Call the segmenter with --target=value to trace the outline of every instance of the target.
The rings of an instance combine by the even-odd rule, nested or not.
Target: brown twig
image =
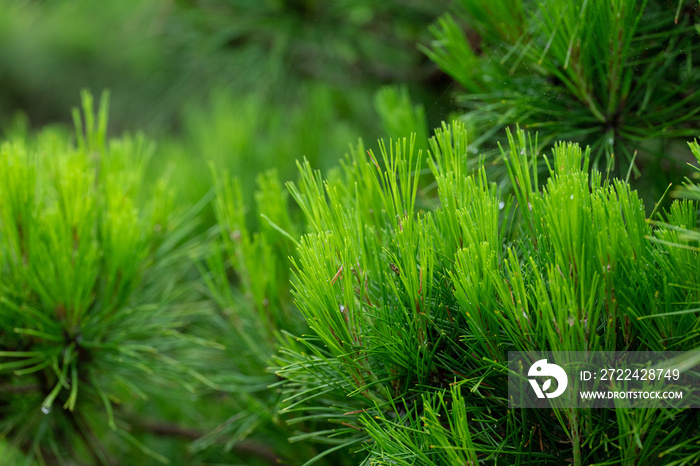
[[[0,386],[0,393],[22,394],[32,392],[39,390],[39,386],[37,384],[21,385],[4,384]]]
[[[190,440],[196,440],[206,435],[206,432],[196,429],[168,423],[155,421],[139,420],[130,419],[129,421],[135,429],[143,430],[158,436],[169,437],[178,437]],[[238,453],[255,456],[273,465],[282,466],[289,466],[270,449],[264,445],[254,441],[248,440],[236,443],[232,449]]]

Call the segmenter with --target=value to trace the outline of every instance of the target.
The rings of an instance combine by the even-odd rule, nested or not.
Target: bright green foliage
[[[246,215],[240,183],[237,179],[230,179],[227,174],[222,177],[214,174],[219,192],[215,205],[221,233],[220,243],[221,253],[211,255],[209,263],[211,274],[210,288],[217,302],[232,321],[241,341],[246,344],[257,373],[264,372],[276,344],[280,329],[284,327],[292,329],[295,325],[293,315],[289,313],[291,305],[288,289],[289,274],[286,259],[293,251],[294,244],[292,235],[297,236],[294,232],[287,208],[287,195],[278,179],[276,172],[270,171],[258,177],[259,189],[256,194],[256,211],[261,218],[262,228],[253,234],[246,225]],[[238,292],[231,293],[228,266],[235,274]]]
[[[624,163],[618,165],[623,176],[637,151],[642,161],[652,154],[658,157],[683,156],[684,148],[658,144],[676,138],[695,137],[700,121],[700,80],[698,71],[700,44],[698,8],[694,1],[616,0],[611,2],[546,0],[542,2],[515,0],[482,1],[478,0],[456,0],[456,14],[470,28],[466,35],[452,15],[444,16],[432,29],[435,40],[423,51],[465,89],[459,99],[466,112],[464,119],[479,129],[477,146],[502,134],[500,126],[518,123],[538,131],[542,142],[548,144],[555,140],[572,140],[592,147],[592,162],[604,168],[613,154]]]
[[[219,337],[227,346],[223,359],[209,369],[211,376],[228,394],[226,407],[231,416],[210,434],[192,444],[195,450],[212,447],[217,441],[226,441],[226,448],[234,447],[237,442],[252,440],[274,445],[274,451],[280,461],[299,464],[319,454],[318,446],[311,442],[302,442],[306,432],[330,428],[323,417],[305,419],[279,414],[284,397],[278,387],[280,379],[268,369],[279,351],[298,350],[295,336],[307,332],[308,328],[292,301],[289,284],[291,276],[289,258],[297,255],[299,218],[298,210],[291,210],[287,192],[279,181],[285,165],[262,173],[255,181],[255,193],[251,194],[253,180],[240,176],[244,169],[261,168],[265,161],[300,148],[300,144],[321,145],[327,150],[335,138],[333,132],[319,130],[329,124],[323,117],[329,95],[327,89],[315,88],[304,119],[297,122],[294,114],[286,118],[287,125],[273,126],[276,137],[262,140],[254,138],[255,131],[265,131],[258,124],[261,110],[252,105],[245,110],[248,118],[225,112],[248,131],[226,135],[233,125],[224,125],[220,131],[202,124],[201,136],[222,137],[248,158],[240,161],[223,160],[214,156],[211,162],[216,198],[213,204],[219,236],[215,251],[209,258],[203,274],[212,298],[218,309],[215,332],[227,332]],[[377,96],[376,105],[386,126],[401,134],[408,134],[413,130],[427,132],[422,107],[411,105],[406,88],[385,88]],[[339,464],[348,460],[344,455],[330,455],[327,464]],[[310,159],[316,163],[320,160],[312,151]],[[217,102],[216,109],[226,109],[222,102]],[[217,144],[210,144],[212,156]],[[427,147],[427,136],[422,139]]]
[[[84,2],[0,0],[6,14],[0,20],[1,94],[19,99],[0,102],[0,111],[46,101],[48,117],[59,104],[51,87],[113,86],[126,124],[181,122],[178,135],[162,142],[158,151],[140,135],[107,141],[105,104],[96,116],[86,95],[83,116],[75,112],[76,142],[56,128],[31,137],[26,125],[17,125],[0,149],[0,463],[34,459],[47,464],[143,464],[151,460],[179,464],[486,464],[691,464],[700,460],[700,426],[693,412],[678,410],[507,410],[506,354],[508,350],[686,350],[699,348],[700,261],[697,187],[692,178],[668,212],[657,206],[647,220],[640,196],[625,182],[609,178],[608,173],[628,174],[624,165],[608,171],[606,156],[635,161],[647,180],[657,173],[648,153],[672,157],[687,153],[684,139],[698,135],[697,17],[687,1],[643,3],[459,1],[459,15],[471,29],[465,34],[450,16],[437,23],[428,55],[468,91],[457,100],[468,111],[462,122],[444,126],[428,141],[426,117],[444,108],[412,106],[405,87],[384,88],[373,101],[390,141],[367,153],[360,142],[337,168],[332,168],[340,143],[379,131],[369,97],[375,84],[398,80],[427,83],[433,67],[410,50],[443,2],[288,1],[116,2],[97,7]],[[539,130],[540,140],[502,130],[514,122]],[[293,160],[304,157],[300,179],[285,191],[283,181],[295,177]],[[691,143],[691,151],[700,163],[700,145]],[[179,204],[198,204],[186,212],[174,208]],[[102,33],[108,22],[125,26]],[[126,18],[137,18],[132,36]],[[468,143],[465,126],[478,137]],[[172,115],[183,106],[181,121]]]
[[[677,226],[663,223],[663,219],[656,224],[663,226],[675,232],[680,239],[696,243],[700,243],[700,232],[696,229],[692,228],[693,222],[693,211],[680,214],[687,216],[686,221],[691,227]],[[671,193],[682,199],[687,199],[695,201],[700,201],[700,183],[694,183],[689,178],[682,188]],[[691,167],[696,171],[692,174],[694,179],[700,178],[700,144],[696,141],[689,144],[690,149],[697,161],[698,165]],[[688,246],[685,248],[691,248],[691,250],[700,250],[696,247]]]
[[[437,130],[429,154],[415,153],[413,138],[382,144],[380,157],[357,146],[345,160],[341,173],[327,180],[304,163],[299,183],[290,188],[305,217],[310,233],[302,237],[294,264],[293,289],[296,303],[314,333],[302,339],[304,350],[289,348],[282,353],[277,373],[287,379],[288,411],[308,419],[328,419],[335,429],[307,433],[303,438],[324,441],[346,451],[364,451],[365,464],[534,464],[690,464],[700,459],[700,426],[691,410],[509,410],[507,406],[507,351],[548,350],[694,350],[700,343],[697,304],[700,300],[700,255],[695,245],[672,229],[697,227],[697,202],[677,201],[664,217],[673,228],[657,228],[646,221],[643,203],[624,181],[605,179],[598,170],[589,170],[590,153],[571,143],[557,143],[548,158],[536,152],[537,143],[521,131],[508,136],[508,145],[502,152],[515,192],[506,196],[487,177],[484,167],[470,173],[466,132],[460,123]],[[440,206],[431,208],[430,193],[418,189],[418,176],[426,164],[433,174]],[[543,183],[535,167],[541,159],[549,168],[549,178]]]
[[[202,451],[223,442],[225,451],[234,448],[242,442],[253,441],[265,446],[278,461],[287,464],[297,464],[320,453],[314,444],[291,445],[287,439],[295,434],[281,414],[283,395],[276,387],[280,379],[268,369],[276,352],[283,346],[296,347],[292,334],[304,333],[308,329],[301,316],[293,306],[289,288],[290,271],[288,257],[295,253],[297,233],[289,211],[288,195],[274,169],[258,176],[254,210],[247,212],[241,181],[227,173],[219,174],[211,164],[217,192],[214,207],[220,235],[202,273],[218,312],[212,318],[215,324],[212,335],[226,343],[226,351],[218,357],[216,365],[208,367],[212,377],[228,395],[223,407],[228,418],[215,429],[192,444],[192,451]],[[251,213],[257,216],[258,231],[249,228]],[[331,464],[340,464],[341,458],[336,458]],[[319,422],[307,424],[318,429]]]
[[[686,186],[686,189],[684,193],[684,197],[691,199],[700,201],[700,184],[689,182]],[[700,178],[700,144],[696,141],[692,142],[694,143],[689,144],[691,150],[699,165],[695,167],[696,172],[693,177],[696,179]]]
[[[117,441],[124,445],[141,445],[127,430],[128,425],[122,418],[131,400],[183,386],[192,390],[203,383],[214,385],[177,357],[177,350],[194,345],[179,332],[200,310],[193,302],[197,295],[191,285],[192,259],[201,253],[197,241],[185,241],[195,224],[194,211],[176,214],[165,178],[150,182],[144,175],[145,166],[154,146],[140,135],[106,141],[107,95],[103,95],[98,114],[94,114],[92,97],[83,94],[83,118],[76,109],[77,145],[57,132],[47,131],[30,140],[14,139],[0,144],[0,388],[0,431],[18,447],[46,464],[82,458],[93,463],[108,463],[105,444]]]

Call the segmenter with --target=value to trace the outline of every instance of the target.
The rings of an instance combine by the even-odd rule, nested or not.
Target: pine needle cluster
[[[603,169],[612,162],[622,177],[638,154],[638,165],[657,166],[655,159],[689,156],[683,139],[695,137],[700,121],[700,79],[697,71],[700,47],[698,3],[694,1],[619,0],[604,2],[546,0],[542,2],[457,0],[454,15],[445,15],[431,29],[435,40],[427,47],[423,47],[424,52],[462,87],[457,98],[465,113],[463,119],[475,132],[474,145],[479,146],[502,137],[502,126],[516,123],[539,132],[541,144],[549,146],[555,141],[570,140],[591,147],[593,165]]]
[[[45,464],[60,464],[81,459],[94,464],[109,464],[106,444],[133,446],[158,459],[164,458],[142,445],[130,432],[125,411],[134,398],[160,397],[177,387],[192,390],[209,381],[178,357],[178,350],[194,344],[181,332],[200,310],[194,303],[193,258],[202,253],[199,240],[186,239],[196,224],[196,210],[179,213],[172,203],[173,194],[165,178],[149,183],[145,176],[145,166],[154,146],[140,134],[107,141],[107,94],[103,94],[97,114],[90,94],[83,94],[83,115],[75,109],[76,141],[59,131],[46,130],[32,139],[13,138],[0,144],[0,414],[0,431],[25,453]]]
[[[700,426],[692,409],[602,410],[514,410],[507,407],[507,351],[697,351],[700,337],[697,315],[700,298],[700,256],[695,239],[682,233],[697,227],[698,204],[691,200],[677,200],[663,217],[667,225],[657,228],[647,221],[642,201],[626,182],[607,178],[591,167],[591,153],[574,143],[556,143],[551,154],[539,154],[536,140],[518,130],[501,151],[516,192],[506,195],[488,178],[482,161],[478,170],[469,173],[467,133],[462,123],[437,129],[427,156],[415,151],[412,138],[382,144],[379,155],[358,146],[347,157],[340,172],[326,179],[303,163],[299,182],[289,186],[308,227],[293,261],[295,302],[313,332],[301,338],[303,349],[284,348],[276,372],[286,380],[287,411],[307,419],[328,419],[336,428],[299,435],[299,439],[330,442],[330,450],[361,451],[361,464],[449,465],[454,464],[692,464],[700,458]],[[430,204],[431,191],[418,186],[422,167],[430,167],[440,205]],[[541,159],[548,167],[547,180],[540,180],[536,167]],[[698,145],[690,145],[698,157]]]

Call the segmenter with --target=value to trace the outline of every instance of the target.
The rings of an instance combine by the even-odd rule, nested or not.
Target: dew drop
[[[42,406],[41,409],[42,413],[45,414],[49,414],[51,412],[51,408],[46,406]]]
[[[499,210],[502,210],[504,208],[505,204],[503,201],[500,201],[499,204]]]

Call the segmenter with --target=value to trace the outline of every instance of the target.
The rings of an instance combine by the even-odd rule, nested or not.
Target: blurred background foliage
[[[75,105],[80,89],[87,88],[95,94],[110,88],[112,96],[110,134],[136,130],[162,136],[152,168],[159,173],[170,163],[183,181],[178,195],[182,201],[195,202],[210,189],[209,162],[241,175],[246,201],[251,202],[255,173],[276,166],[283,180],[295,177],[295,160],[304,155],[317,167],[329,168],[359,136],[373,142],[383,134],[373,103],[374,92],[382,85],[404,83],[418,102],[435,102],[451,81],[416,47],[430,37],[426,26],[447,9],[449,1],[291,0],[234,1],[136,0],[94,2],[81,0],[0,0],[0,132],[8,133],[8,128],[41,127],[47,124],[71,123],[67,109]],[[434,125],[440,124],[436,111]],[[210,208],[206,215],[214,221]]]
[[[407,82],[424,91],[431,87],[423,85],[435,78],[435,67],[415,46],[429,36],[425,26],[446,9],[448,0],[432,2],[421,0],[384,2],[336,0],[330,2],[314,0],[208,1],[161,0],[92,2],[77,0],[2,0],[0,22],[0,122],[7,122],[18,110],[27,113],[34,126],[65,120],[65,109],[75,104],[79,89],[88,88],[97,93],[107,87],[113,92],[112,132],[138,128],[150,131],[179,127],[185,106],[206,99],[214,88],[223,88],[238,97],[255,90],[268,98],[267,105],[282,105],[306,100],[307,95],[299,88],[311,83],[322,84],[339,93],[361,89],[372,94],[380,84]],[[365,130],[374,127],[371,120],[357,118]],[[355,99],[355,105],[365,105],[372,99]]]

